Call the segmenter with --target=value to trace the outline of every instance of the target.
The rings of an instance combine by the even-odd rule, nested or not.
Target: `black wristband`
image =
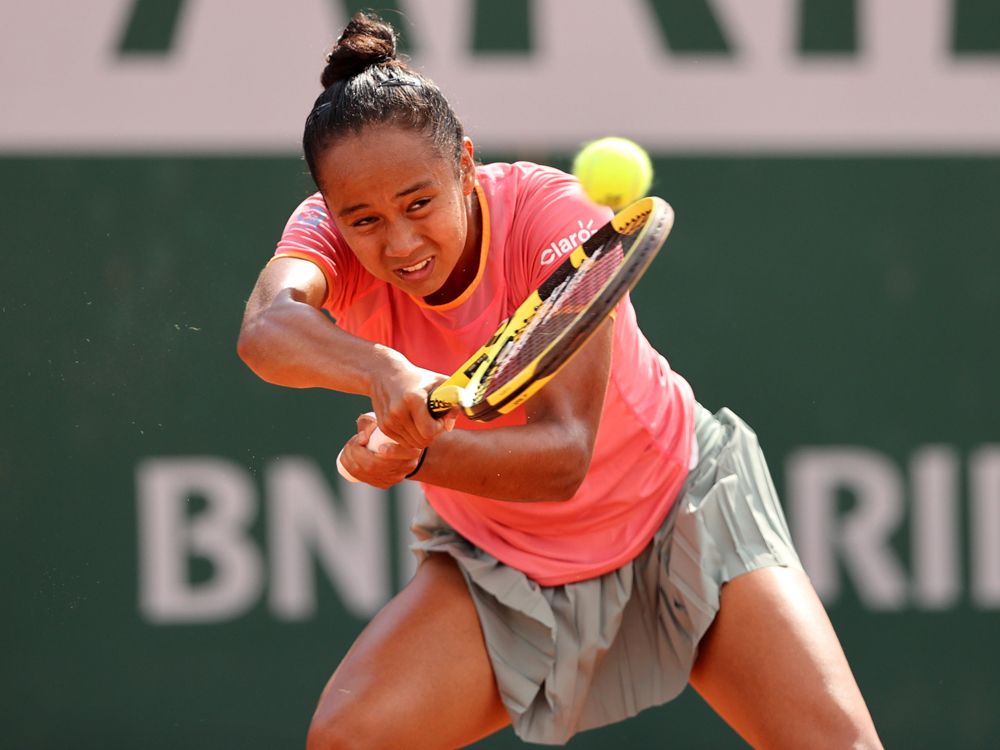
[[[413,477],[421,468],[427,454],[427,447],[425,447],[422,452],[414,469],[403,478],[409,479]]]

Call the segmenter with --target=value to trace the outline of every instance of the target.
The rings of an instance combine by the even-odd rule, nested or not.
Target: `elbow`
[[[237,353],[239,357],[251,370],[255,370],[255,364],[258,359],[258,353],[259,349],[256,337],[248,330],[251,326],[244,324],[240,332],[237,342]]]
[[[577,493],[582,486],[586,473],[572,472],[559,478],[557,484],[553,489],[551,500],[558,502],[565,502],[571,500]]]
[[[564,502],[572,499],[584,484],[590,469],[596,439],[597,425],[564,413],[560,418],[548,420],[538,426],[539,431],[533,436],[538,447],[531,452],[523,479],[519,484],[521,491],[530,486],[530,491],[521,495],[521,499],[529,499],[535,502]]]
[[[253,370],[253,363],[255,359],[255,349],[253,340],[243,328],[238,338],[236,348],[239,358],[249,367]]]
[[[560,460],[555,465],[560,468],[554,475],[549,494],[552,501],[564,502],[573,498],[582,486],[588,474],[592,457],[592,444],[575,446],[564,452]]]
[[[252,321],[246,321],[242,327],[237,342],[236,350],[239,357],[250,370],[263,380],[271,382],[266,373],[267,369],[267,362],[266,349],[260,329],[260,325]]]

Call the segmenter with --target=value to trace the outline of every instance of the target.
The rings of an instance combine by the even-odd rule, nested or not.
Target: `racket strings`
[[[555,287],[506,349],[498,355],[491,370],[483,377],[475,397],[477,401],[484,399],[488,394],[500,388],[515,377],[571,326],[601,292],[620,266],[627,249],[618,235],[589,256],[572,275]]]

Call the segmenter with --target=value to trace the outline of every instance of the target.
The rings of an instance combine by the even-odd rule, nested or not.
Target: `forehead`
[[[325,149],[318,160],[320,186],[327,198],[345,193],[375,189],[384,185],[387,189],[403,187],[402,183],[417,180],[441,181],[454,172],[452,161],[442,156],[428,136],[421,132],[395,126],[373,126],[339,138]]]

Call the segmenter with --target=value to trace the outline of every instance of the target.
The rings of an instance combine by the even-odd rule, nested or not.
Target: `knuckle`
[[[414,409],[422,407],[426,403],[426,399],[422,393],[413,392],[409,392],[403,397],[407,404],[408,409]]]

